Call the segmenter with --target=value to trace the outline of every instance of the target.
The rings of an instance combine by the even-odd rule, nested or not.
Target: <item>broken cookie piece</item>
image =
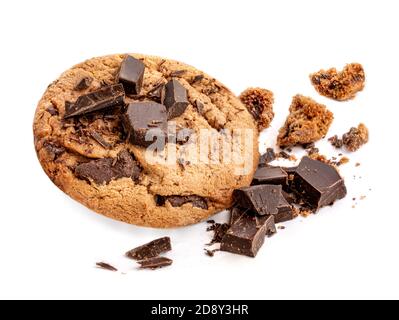
[[[352,127],[349,131],[350,132],[345,133],[342,138],[343,144],[347,150],[352,152],[357,151],[360,147],[368,142],[369,136],[368,130],[366,126],[362,123],[360,123],[356,129],[356,127]]]
[[[117,158],[106,158],[102,159],[92,160],[86,163],[79,164],[75,170],[75,174],[78,178],[90,181],[91,180],[97,184],[108,184],[112,180],[119,179],[125,177],[132,178],[132,180],[137,181],[141,170],[138,163],[129,152],[125,150],[119,153]]]
[[[322,95],[337,100],[342,101],[354,98],[357,92],[361,91],[364,87],[365,81],[365,73],[361,64],[356,63],[352,63],[345,66],[343,70],[339,72],[334,68],[317,72],[310,75],[311,81],[317,92]]]
[[[242,92],[239,97],[241,101],[252,115],[257,122],[259,131],[268,128],[274,117],[273,106],[274,101],[274,97],[272,92],[266,89],[258,88],[249,88]]]
[[[326,135],[333,120],[333,113],[328,110],[325,105],[320,104],[308,97],[300,95],[295,95],[289,110],[290,112],[283,127],[279,130],[279,134],[277,140],[277,144],[281,147],[286,147],[311,143],[317,141]]]

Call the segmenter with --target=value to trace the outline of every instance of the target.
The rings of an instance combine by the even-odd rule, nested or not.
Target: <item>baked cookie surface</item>
[[[90,59],[64,72],[61,77],[49,86],[38,105],[34,120],[34,141],[39,160],[45,172],[58,187],[74,199],[98,213],[131,224],[162,228],[189,225],[200,221],[232,205],[232,190],[250,185],[258,160],[258,136],[257,125],[251,115],[235,95],[221,83],[204,73],[183,63],[151,56],[133,54],[128,56],[142,62],[145,67],[139,90],[127,86],[121,81],[126,91],[121,104],[122,94],[118,95],[121,87],[117,85],[121,66],[127,55],[114,55]],[[164,103],[164,90],[181,90],[186,89],[187,105],[179,106],[172,113],[168,110],[168,124],[178,133],[188,131],[181,140],[168,138],[160,154],[163,161],[153,161],[158,158],[148,157],[148,146],[134,144],[123,120],[131,104],[150,106]],[[84,113],[76,107],[110,92],[114,95],[112,100],[94,112]],[[204,132],[209,135],[207,152],[203,152],[204,142],[197,143]],[[231,149],[228,157],[224,152],[213,152],[221,146],[226,146],[224,150]],[[167,137],[175,136],[168,131]],[[239,134],[230,134],[238,130]]]

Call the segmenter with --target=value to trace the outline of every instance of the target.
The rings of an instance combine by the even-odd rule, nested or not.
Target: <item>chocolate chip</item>
[[[107,263],[103,262],[98,262],[97,261],[96,266],[99,268],[110,271],[116,272],[119,270],[117,269],[111,265]]]
[[[172,265],[173,261],[173,260],[170,259],[165,257],[156,257],[148,259],[141,261],[136,262],[139,264],[140,264],[140,268],[143,269],[151,269],[153,270],[168,266]]]
[[[256,170],[252,183],[254,185],[264,184],[281,185],[286,185],[288,180],[288,176],[286,172],[279,167],[260,167]]]
[[[172,79],[165,86],[162,92],[162,96],[161,101],[165,106],[167,110],[168,116],[168,120],[175,118],[183,114],[189,104],[187,97],[187,91],[184,86],[182,86],[178,80]]]
[[[86,89],[90,87],[91,83],[93,82],[93,78],[92,78],[88,76],[84,76],[77,82],[74,88],[75,91],[81,91]]]
[[[129,251],[125,254],[127,257],[136,260],[142,260],[151,258],[159,256],[162,253],[172,250],[170,238],[168,237],[164,237],[152,241]]]
[[[276,155],[273,148],[267,148],[266,153],[261,156],[260,158],[259,165],[262,166],[266,165],[271,162],[275,160],[276,159]]]
[[[51,116],[57,116],[59,114],[58,110],[53,106],[55,105],[53,105],[49,106],[46,110]]]
[[[161,98],[162,92],[164,85],[165,84],[161,81],[157,83],[156,83],[152,89],[151,89],[147,92],[147,96],[151,99],[152,99],[157,102],[161,102]]]
[[[188,196],[169,196],[165,199],[174,207],[180,207],[185,204],[187,203],[191,203],[193,207],[201,208],[202,209],[207,210],[208,206],[207,201],[203,198],[199,196],[194,195],[190,195]]]
[[[145,66],[143,62],[129,55],[127,55],[123,61],[121,65],[119,73],[117,78],[119,83],[122,83],[125,90],[127,94],[137,95],[140,93],[144,77]]]
[[[55,142],[47,141],[43,143],[43,147],[46,149],[48,153],[52,155],[52,160],[55,160],[60,156],[66,151],[64,147]]]
[[[75,103],[65,102],[65,114],[64,118],[68,118],[76,116],[90,113],[117,106],[123,105],[124,103],[125,94],[122,85],[118,84],[104,87],[97,91],[84,95],[80,96]]]
[[[186,73],[188,71],[184,70],[178,70],[174,71],[170,73],[170,77],[180,77]]]
[[[150,145],[158,138],[164,138],[167,130],[167,114],[165,106],[155,102],[148,101],[144,102],[135,102],[130,104],[127,109],[126,113],[123,118],[124,127],[129,133],[131,143],[137,145],[146,147]],[[160,145],[162,148],[164,145]]]
[[[192,79],[191,84],[196,84],[194,83],[200,82],[204,79],[204,75],[200,74],[201,75],[197,75]]]
[[[125,177],[132,178],[132,180],[137,181],[139,177],[141,171],[139,166],[137,162],[129,152],[125,150],[119,153],[118,157],[114,159],[110,158],[99,159],[97,160],[92,160],[86,163],[83,163],[77,166],[75,170],[75,174],[78,178],[88,180],[93,180],[97,184],[102,184],[106,183],[108,184],[111,180],[118,179]]]

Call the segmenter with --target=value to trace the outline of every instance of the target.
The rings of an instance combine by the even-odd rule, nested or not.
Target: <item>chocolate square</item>
[[[187,91],[185,87],[176,79],[171,79],[164,87],[162,93],[161,100],[167,109],[168,115],[168,120],[175,118],[183,114],[189,104],[187,97]]]
[[[282,185],[286,185],[287,183],[288,178],[288,174],[283,170],[279,167],[258,167],[254,175],[253,181],[252,184],[255,185],[263,184]]]

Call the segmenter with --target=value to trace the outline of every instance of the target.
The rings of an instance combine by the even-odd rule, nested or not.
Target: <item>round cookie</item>
[[[233,190],[250,184],[259,159],[257,125],[248,110],[231,91],[212,77],[188,65],[179,62],[146,55],[132,54],[134,58],[143,62],[145,66],[143,81],[140,92],[133,94],[130,89],[126,91],[123,104],[91,113],[67,117],[69,111],[80,97],[117,84],[119,71],[126,55],[114,55],[90,59],[68,70],[49,86],[38,105],[34,120],[34,132],[35,146],[39,160],[45,172],[58,187],[74,199],[96,212],[117,220],[136,225],[162,228],[189,225],[207,218],[213,214],[231,206]],[[177,80],[186,90],[188,105],[182,114],[168,121],[168,126],[176,127],[178,133],[182,130],[189,130],[188,141],[168,141],[159,156],[167,156],[167,162],[153,162],[154,158],[148,156],[148,148],[134,144],[124,122],[127,106],[132,103],[151,101],[162,105],[166,82]],[[201,141],[204,131],[206,139]],[[209,148],[204,147],[208,142]]]

